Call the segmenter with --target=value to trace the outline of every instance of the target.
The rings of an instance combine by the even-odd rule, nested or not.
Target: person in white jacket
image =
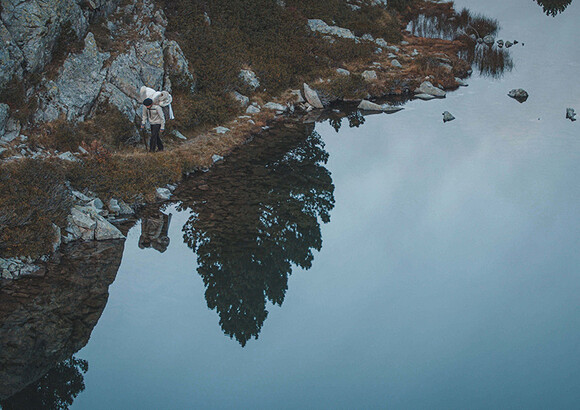
[[[143,129],[148,121],[151,127],[150,152],[155,152],[156,148],[159,151],[163,151],[163,145],[159,134],[164,132],[165,126],[165,117],[162,109],[158,104],[153,104],[153,100],[151,98],[147,98],[143,101],[142,116],[141,129]]]

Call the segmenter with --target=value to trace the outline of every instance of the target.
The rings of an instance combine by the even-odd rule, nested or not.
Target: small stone
[[[339,75],[344,76],[350,76],[351,72],[347,70],[342,68],[338,68],[336,71]]]
[[[67,152],[61,154],[56,157],[62,160],[72,162],[77,162],[81,160],[75,156],[71,152],[67,151]]]
[[[109,211],[114,214],[119,214],[121,210],[117,200],[115,199],[110,199],[108,206]]]
[[[157,188],[156,191],[156,197],[161,200],[168,200],[170,199],[172,194],[170,190],[166,188]]]
[[[437,97],[434,96],[429,94],[418,94],[414,96],[416,97],[415,98],[427,101],[430,100],[437,98]]]
[[[529,95],[524,89],[512,89],[508,94],[508,96],[516,100],[521,103],[525,102],[528,99]]]
[[[405,46],[410,44],[408,43],[410,42],[408,42],[404,40],[400,42],[401,45],[405,45]]]
[[[401,63],[397,60],[395,59],[391,61],[392,66],[396,67],[397,68],[401,68],[403,67]]]
[[[273,110],[283,112],[287,111],[288,107],[284,105],[278,103],[272,102],[268,102],[262,107],[266,109]]]
[[[507,48],[509,48],[513,46],[515,44],[509,41],[506,41],[505,46]]]
[[[376,71],[372,70],[365,70],[361,75],[363,78],[364,79],[368,81],[373,81],[377,80],[377,76]]]
[[[388,43],[382,38],[377,38],[376,40],[375,38],[375,43],[379,46],[384,48],[388,47]]]
[[[86,155],[88,154],[88,151],[81,146],[80,147],[79,145],[78,150],[81,154]]]
[[[251,105],[246,109],[246,113],[251,114],[256,114],[261,112],[261,110],[259,106],[255,105]]]
[[[218,134],[224,134],[230,131],[230,129],[222,126],[217,126],[219,127],[214,128],[214,131]]]
[[[183,140],[187,140],[187,138],[179,131],[175,129],[175,130],[172,131],[172,134],[177,138]]]
[[[223,156],[222,156],[215,154],[213,155],[212,156],[212,162],[215,163],[223,160],[224,159]]]
[[[450,112],[446,111],[441,115],[443,115],[443,119],[444,123],[451,121],[453,121],[455,118]]]
[[[234,90],[233,95],[234,99],[243,107],[247,107],[249,105],[250,101],[248,97],[241,94],[235,91]]]

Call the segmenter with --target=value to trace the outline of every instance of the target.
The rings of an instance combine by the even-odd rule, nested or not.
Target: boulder
[[[373,81],[377,80],[377,76],[376,71],[372,70],[366,70],[360,75],[367,81]]]
[[[317,92],[308,85],[309,84],[304,83],[303,85],[304,89],[304,93],[306,100],[309,104],[315,108],[321,109],[324,108],[324,107]]]
[[[428,81],[424,81],[420,86],[420,87],[414,90],[415,94],[425,94],[430,95],[437,98],[444,98],[446,95],[445,91],[442,90],[432,85],[432,83]]]
[[[516,100],[521,103],[525,102],[528,99],[529,95],[525,90],[520,88],[521,89],[513,89],[509,91],[508,96]]]
[[[453,121],[455,118],[450,112],[446,111],[441,115],[443,115],[443,119],[444,123],[451,121]]]
[[[310,30],[324,34],[331,35],[338,37],[350,39],[357,39],[350,29],[343,28],[336,26],[330,26],[322,20],[318,19],[309,19],[307,24]]]
[[[74,206],[71,211],[69,222],[76,226],[78,228],[88,230],[94,230],[96,227],[96,221],[91,216],[89,212],[84,211],[84,207]],[[72,227],[67,229],[68,232],[76,232],[76,228]]]
[[[113,225],[101,216],[97,215],[96,219],[95,240],[100,241],[105,240],[122,239],[126,237]]]
[[[362,100],[360,104],[358,105],[357,109],[367,111],[382,111],[382,106],[378,104],[371,102],[367,100]]]

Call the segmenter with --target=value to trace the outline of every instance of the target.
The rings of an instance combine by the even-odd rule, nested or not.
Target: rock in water
[[[446,111],[441,115],[443,115],[443,119],[444,123],[451,121],[453,121],[455,118],[450,112]]]
[[[367,100],[362,100],[360,104],[356,107],[360,110],[367,111],[382,111],[382,106],[378,104],[371,102]]]
[[[304,94],[307,101],[307,102],[315,108],[321,109],[324,108],[324,107],[317,92],[311,88],[308,84],[304,83]]]
[[[572,108],[567,108],[566,111],[566,118],[569,119],[574,122],[574,121],[576,121],[575,115],[576,116],[575,110]]]
[[[445,91],[442,90],[434,86],[433,85],[432,83],[428,81],[424,81],[419,88],[415,89],[415,94],[426,94],[435,97],[440,98],[444,98],[446,95]]]
[[[521,103],[525,102],[528,99],[529,95],[525,90],[521,89],[512,89],[508,94],[508,96],[516,100]]]
[[[95,232],[95,239],[98,241],[105,240],[122,239],[126,237],[113,225],[101,216],[97,215],[96,227]]]

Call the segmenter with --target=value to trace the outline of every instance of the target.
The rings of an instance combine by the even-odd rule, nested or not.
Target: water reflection
[[[43,409],[67,409],[72,405],[75,398],[85,389],[84,376],[88,369],[88,362],[71,356],[53,368],[37,382],[30,385],[6,400],[0,401],[0,405],[3,410]]]
[[[431,9],[428,14],[420,14],[411,19],[406,29],[415,36],[430,38],[438,38],[448,40],[460,40],[463,46],[460,52],[460,57],[466,60],[481,75],[494,78],[501,78],[505,72],[510,72],[514,66],[509,50],[503,44],[499,45],[495,41],[491,44],[484,43],[483,39],[489,35],[494,37],[499,29],[499,23],[495,20],[479,15],[473,15],[465,9],[458,13],[454,13],[449,10]]]
[[[71,356],[85,346],[107,303],[109,286],[115,279],[121,260],[124,248],[124,241],[107,241],[103,242],[71,244],[64,248],[60,263],[50,263],[43,277],[27,277],[12,281],[3,282],[0,291],[0,377],[0,402],[3,408],[65,408],[83,388],[83,375],[89,364]],[[54,403],[56,407],[44,406],[19,406],[26,403]]]
[[[148,248],[152,248],[162,253],[166,251],[170,243],[170,239],[168,233],[172,215],[169,215],[159,212],[155,215],[149,216],[145,216],[142,218],[141,229],[141,233],[138,244],[139,248],[143,249]]]
[[[181,185],[175,195],[182,201],[179,209],[192,211],[192,215],[183,227],[184,240],[197,255],[198,269],[206,288],[205,296],[209,308],[218,311],[220,325],[225,334],[236,339],[243,347],[252,336],[257,339],[268,313],[266,306],[267,300],[278,305],[283,304],[293,264],[308,270],[313,262],[313,249],[321,250],[322,240],[319,220],[327,224],[334,205],[334,186],[329,172],[324,166],[328,159],[323,142],[312,124],[287,124],[283,130],[260,137],[208,173]]]
[[[535,0],[543,9],[543,10],[547,15],[554,16],[565,11],[565,10],[572,2],[572,0]]]

